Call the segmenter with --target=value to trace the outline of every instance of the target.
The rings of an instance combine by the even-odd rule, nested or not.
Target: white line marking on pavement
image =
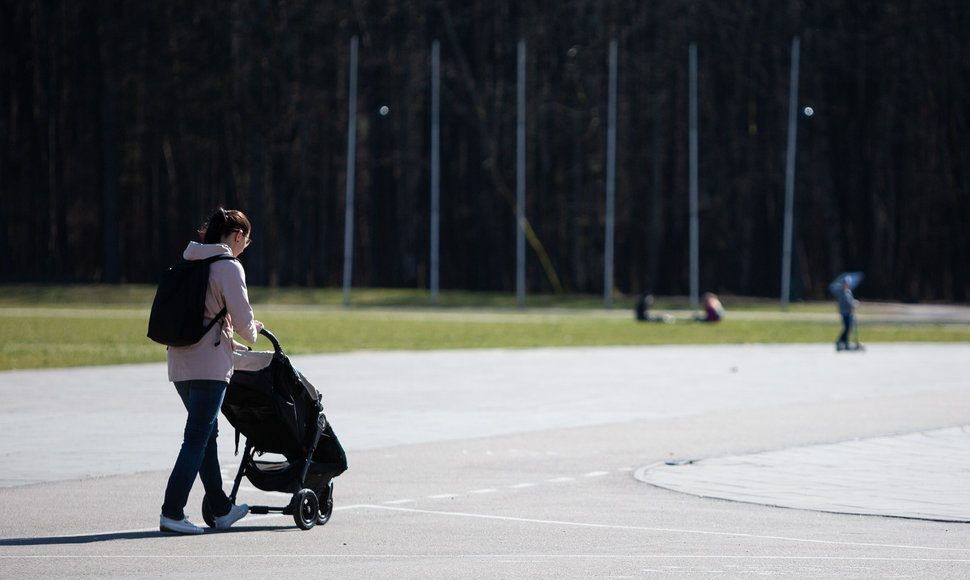
[[[441,516],[494,520],[538,524],[621,530],[688,534],[786,541],[812,544],[922,550],[969,552],[970,548],[954,548],[860,542],[851,542],[744,533],[738,532],[725,532],[676,528],[606,524],[552,520],[460,512],[452,512],[362,504],[359,508],[418,513]]]
[[[302,553],[296,554],[275,553],[271,554],[203,554],[199,555],[179,554],[139,554],[37,555],[0,555],[0,560],[34,560],[41,559],[64,560],[115,559],[235,559],[259,559],[280,558],[303,559],[345,559],[349,558],[366,559],[480,559],[484,560],[499,559],[503,561],[532,560],[589,559],[638,559],[657,560],[678,559],[701,560],[755,560],[778,561],[786,560],[884,562],[937,563],[970,563],[970,559],[847,556],[746,555],[674,554],[457,554],[430,553],[426,554],[322,554]]]
[[[533,483],[519,483],[521,484],[516,484],[508,486],[509,489],[522,489],[530,487],[533,487],[537,484]]]
[[[443,554],[312,554],[302,552],[298,554],[209,554],[196,556],[185,554],[174,555],[140,554],[113,555],[109,554],[67,555],[40,554],[34,555],[14,555],[0,554],[0,560],[55,559],[59,560],[116,559],[160,559],[187,558],[196,559],[319,558],[404,559],[449,558],[502,559],[508,561],[526,560],[599,559],[692,560],[786,561],[830,561],[938,563],[970,563],[970,558],[932,558],[811,555],[807,556],[781,555],[681,554]],[[931,551],[936,552],[969,552],[970,548],[955,548],[826,540],[733,532],[576,522],[457,512],[439,511],[365,504],[354,504],[335,507],[333,511],[364,510],[379,510],[453,517],[468,518],[547,525],[554,525],[604,529],[686,534],[785,541],[809,544],[866,547]],[[142,529],[26,538],[8,539],[0,545],[61,538],[76,538],[154,532],[157,528]],[[282,513],[246,517],[246,521],[283,517]]]

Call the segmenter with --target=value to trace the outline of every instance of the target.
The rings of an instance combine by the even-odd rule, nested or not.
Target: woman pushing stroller
[[[225,315],[221,322],[212,326],[199,342],[186,346],[169,346],[167,355],[169,380],[173,383],[188,413],[181,448],[168,481],[160,516],[160,531],[187,534],[201,534],[204,530],[191,522],[183,511],[197,474],[201,480],[212,509],[216,529],[226,529],[250,512],[247,505],[233,505],[224,491],[217,451],[218,417],[233,370],[233,351],[248,348],[232,339],[235,332],[248,343],[255,343],[263,326],[254,316],[249,300],[244,269],[237,259],[251,242],[251,224],[241,211],[224,209],[220,207],[208,218],[199,232],[203,243],[190,242],[183,253],[184,260],[201,260],[226,256],[209,264],[209,281],[205,299],[205,323],[217,319],[225,308]]]

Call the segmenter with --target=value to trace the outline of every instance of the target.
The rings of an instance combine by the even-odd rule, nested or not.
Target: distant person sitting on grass
[[[695,320],[706,322],[719,322],[723,317],[724,312],[723,308],[715,293],[708,292],[703,295],[704,312],[696,317]]]
[[[635,316],[637,321],[649,321],[653,320],[650,315],[649,310],[655,300],[652,295],[643,292],[640,296],[635,305]]]
[[[644,293],[640,295],[635,306],[635,317],[637,321],[646,322],[661,322],[669,324],[674,322],[673,316],[666,314],[659,316],[650,315],[650,309],[654,302],[654,297],[650,294]]]

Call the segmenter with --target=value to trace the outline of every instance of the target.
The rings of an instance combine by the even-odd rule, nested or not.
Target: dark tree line
[[[429,275],[430,50],[439,39],[442,58],[442,288],[512,291],[515,284],[515,156],[516,42],[524,38],[528,52],[528,217],[534,235],[528,256],[528,291],[602,292],[603,281],[608,44],[619,43],[619,88],[615,288],[626,293],[686,294],[688,285],[688,45],[696,42],[699,58],[701,289],[774,298],[779,296],[791,40],[801,37],[800,108],[811,105],[816,115],[798,118],[793,297],[823,298],[829,281],[842,270],[866,271],[866,297],[966,301],[970,292],[970,114],[970,5],[962,0],[792,0],[533,1],[361,0],[334,2],[249,0],[156,2],[3,0],[0,4],[0,281],[151,282],[176,259],[204,215],[219,203],[244,210],[253,221],[255,243],[244,256],[251,284],[334,286],[342,284],[350,38],[360,37],[354,285],[426,288]]]

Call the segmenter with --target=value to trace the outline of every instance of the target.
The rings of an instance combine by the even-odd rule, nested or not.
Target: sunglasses
[[[245,245],[244,247],[248,248],[248,246],[252,243],[252,239],[249,234],[244,233],[242,230],[237,229],[231,231],[242,233],[246,239]]]

